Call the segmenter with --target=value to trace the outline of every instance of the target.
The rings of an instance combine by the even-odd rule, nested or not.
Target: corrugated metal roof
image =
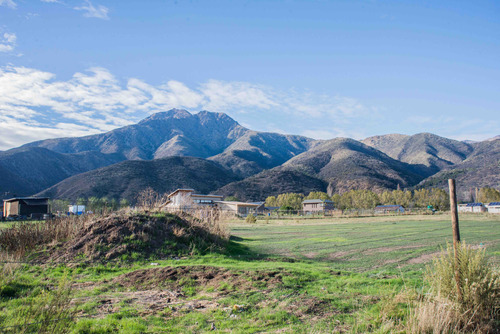
[[[309,200],[305,200],[301,203],[333,203],[333,202],[329,200],[313,199],[307,199]]]
[[[467,203],[467,205],[465,206],[470,207],[483,206],[483,203]]]
[[[500,202],[492,202],[488,204],[490,205],[488,206],[500,206]]]
[[[401,207],[402,209],[402,206],[400,205],[378,205],[380,206],[376,206],[376,208],[399,208]]]

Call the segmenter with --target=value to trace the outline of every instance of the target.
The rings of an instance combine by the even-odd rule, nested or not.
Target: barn
[[[18,197],[4,200],[3,214],[5,218],[10,217],[42,218],[44,214],[49,214],[49,207],[48,198],[36,197]]]

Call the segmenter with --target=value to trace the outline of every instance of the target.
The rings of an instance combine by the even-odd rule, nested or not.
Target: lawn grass
[[[211,254],[149,262],[108,263],[91,265],[19,265],[11,287],[0,294],[0,327],[18,324],[20,312],[39,294],[51,290],[64,277],[69,277],[73,283],[72,297],[79,310],[77,322],[68,328],[71,333],[179,333],[221,332],[244,333],[324,333],[339,332],[366,333],[390,333],[395,329],[391,325],[404,320],[407,313],[406,304],[391,300],[404,286],[422,288],[422,273],[432,254],[437,252],[451,240],[451,224],[448,215],[420,216],[309,219],[258,220],[256,224],[247,224],[241,219],[230,223],[232,237],[226,254]],[[486,215],[460,217],[461,236],[468,244],[478,246],[482,243],[494,266],[500,267],[500,216]],[[178,277],[173,281],[166,280],[153,287],[145,285],[125,286],[115,283],[127,274],[141,270],[188,267],[194,269],[207,266],[223,273],[218,280],[207,282],[197,280],[191,276]],[[181,295],[158,304],[153,299],[161,293]]]

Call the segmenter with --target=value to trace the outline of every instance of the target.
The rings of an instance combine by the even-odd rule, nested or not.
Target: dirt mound
[[[210,233],[202,227],[172,214],[158,215],[116,213],[109,216],[93,218],[73,237],[64,243],[49,248],[47,260],[56,262],[69,261],[95,262],[112,260],[118,258],[122,260],[139,259],[160,259],[170,256],[194,253],[203,253],[208,250],[215,250],[222,249],[226,241],[216,235]]]
[[[282,283],[282,276],[287,274],[283,272],[273,271],[268,272],[262,271],[232,271],[228,269],[208,266],[181,266],[177,267],[166,267],[138,270],[116,277],[112,282],[124,287],[132,287],[140,289],[155,288],[164,286],[177,287],[187,284],[206,287],[212,286],[217,287],[224,282],[228,283],[235,287],[242,288],[249,288],[256,282],[263,285],[267,288],[271,288]]]

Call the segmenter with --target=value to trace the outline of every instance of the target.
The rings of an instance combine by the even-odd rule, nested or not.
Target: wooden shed
[[[4,200],[4,204],[3,213],[4,217],[25,217],[42,216],[49,213],[49,207],[48,198],[34,197],[18,197]]]

